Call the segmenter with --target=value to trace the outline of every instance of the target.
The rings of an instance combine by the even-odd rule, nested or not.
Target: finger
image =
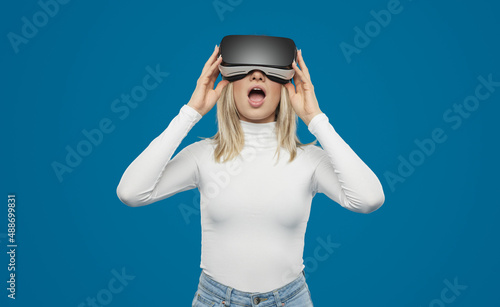
[[[311,80],[310,76],[309,71],[305,63],[302,55],[302,51],[300,49],[299,52],[298,61],[302,71],[303,71],[308,80],[311,81]]]
[[[214,79],[215,80],[218,76],[220,72],[219,67],[220,62],[221,64],[222,59],[220,56],[210,67],[207,72],[208,75],[209,73],[209,77]]]
[[[296,63],[292,64],[295,70],[295,74],[298,75],[298,82],[299,84],[296,83],[297,86],[302,86],[303,83],[309,82],[308,78],[307,77],[302,70],[301,70],[297,67]]]
[[[293,80],[295,84],[297,93],[301,92],[303,90],[302,86],[304,82],[303,78],[304,78],[302,71],[301,72],[297,65],[295,61],[293,64],[292,62],[292,67],[294,68],[295,72]]]
[[[216,70],[218,70],[218,66],[222,60],[222,58],[220,57],[214,61],[211,65],[206,68],[200,77],[200,79],[204,79],[209,78],[207,79],[212,79],[214,74],[215,74]]]
[[[219,57],[212,65],[207,72],[209,80],[209,88],[212,89],[213,89],[216,79],[217,79],[220,72],[218,67],[222,59]]]
[[[302,81],[301,78],[300,72],[301,72],[295,61],[293,61],[292,66],[295,72],[293,79],[296,85]]]
[[[207,61],[204,66],[202,72],[202,74],[206,72],[206,71],[213,63],[216,59],[217,53],[218,55],[219,48],[220,47],[216,46],[212,54]]]
[[[217,97],[220,97],[222,91],[225,86],[229,84],[230,81],[226,80],[221,80],[218,84],[216,88],[215,87],[215,91],[217,95]]]

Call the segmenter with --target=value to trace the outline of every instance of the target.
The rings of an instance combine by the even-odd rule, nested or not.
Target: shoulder
[[[318,163],[327,155],[326,151],[318,145],[316,144],[311,144],[304,146],[305,153],[308,159],[309,160],[314,164],[315,162]]]
[[[212,140],[207,138],[208,139],[203,139],[195,142],[185,147],[187,151],[188,151],[194,156],[199,159],[213,151],[214,145],[213,141]]]
[[[304,146],[303,147],[304,151],[309,155],[312,155],[320,153],[320,152],[325,151],[317,144],[309,144]]]

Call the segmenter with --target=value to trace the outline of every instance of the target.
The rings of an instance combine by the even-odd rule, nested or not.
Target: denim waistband
[[[305,275],[304,271],[294,280],[287,284],[281,287],[268,292],[261,293],[259,292],[246,292],[238,290],[226,285],[219,283],[209,276],[202,270],[199,281],[199,285],[203,290],[224,301],[224,306],[235,306],[230,303],[242,306],[256,306],[260,307],[281,306],[288,300],[292,298],[302,290],[306,285]]]

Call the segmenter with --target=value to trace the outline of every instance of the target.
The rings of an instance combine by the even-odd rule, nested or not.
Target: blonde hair
[[[212,138],[202,138],[212,140],[216,145],[214,152],[214,160],[219,163],[223,157],[225,162],[231,160],[239,155],[244,146],[244,133],[240,123],[239,113],[234,100],[233,89],[233,82],[229,82],[223,89],[220,97],[217,103],[217,113],[218,131]],[[317,140],[306,144],[301,143],[296,134],[298,117],[293,108],[290,101],[288,91],[284,85],[281,86],[281,100],[276,109],[275,115],[276,125],[276,132],[278,144],[275,154],[277,153],[279,159],[281,146],[290,151],[290,158],[288,162],[293,161],[297,154],[297,148],[303,147],[311,144],[315,145]]]

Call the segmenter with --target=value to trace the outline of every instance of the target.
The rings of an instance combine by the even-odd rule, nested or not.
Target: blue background
[[[350,212],[320,193],[314,199],[306,236],[304,256],[307,278],[315,306],[500,306],[498,299],[500,250],[498,246],[500,204],[496,194],[499,181],[498,142],[499,86],[455,129],[443,119],[444,112],[474,93],[480,75],[500,82],[499,5],[496,1],[400,1],[400,11],[348,60],[339,46],[343,42],[354,45],[355,27],[362,29],[376,18],[369,12],[386,9],[390,1],[235,1],[192,1],[73,1],[59,5],[59,9],[30,39],[14,48],[8,33],[22,34],[23,16],[30,20],[43,8],[35,1],[9,2],[0,10],[1,30],[2,156],[1,163],[0,268],[1,306],[89,306],[86,298],[100,296],[101,306],[190,306],[200,275],[201,229],[199,221],[199,192],[195,189],[145,207],[129,208],[118,200],[115,189],[126,167],[160,134],[191,96],[203,65],[225,34],[253,34],[291,37],[302,51],[322,110],[342,137],[378,176],[384,187],[386,202],[378,211],[367,215]],[[53,161],[64,163],[68,146],[74,149],[85,137],[81,131],[96,129],[103,118],[111,120],[114,128],[79,164],[59,180],[52,167]],[[16,301],[7,299],[7,193],[16,193],[17,212]],[[147,67],[157,67],[169,75],[126,115],[112,111],[112,102],[142,83]],[[398,174],[399,158],[418,157],[416,140],[429,139],[436,127],[444,130],[446,138],[401,182],[391,183],[387,174]],[[214,108],[191,131],[176,151],[200,139],[217,133]],[[136,277],[111,297],[105,297],[115,270]],[[301,120],[298,133],[302,143],[315,140]],[[329,240],[338,244],[326,256],[318,240]],[[446,288],[455,280],[468,288],[455,292]],[[192,213],[186,221],[179,208],[192,208]],[[219,14],[214,3],[225,4],[227,10]],[[442,291],[454,301],[442,302]]]

